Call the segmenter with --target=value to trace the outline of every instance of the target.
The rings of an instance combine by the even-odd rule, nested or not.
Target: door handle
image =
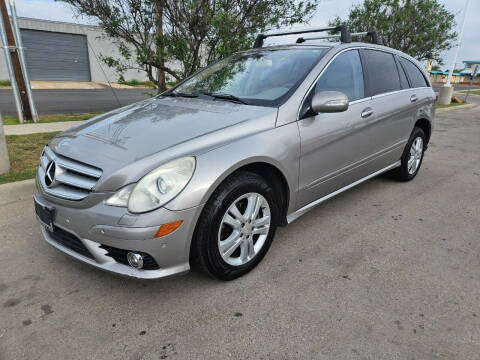
[[[362,111],[361,116],[362,118],[366,118],[372,115],[374,111],[370,108],[367,108]]]
[[[416,102],[418,99],[416,95],[412,95],[410,98],[411,103],[412,102]]]

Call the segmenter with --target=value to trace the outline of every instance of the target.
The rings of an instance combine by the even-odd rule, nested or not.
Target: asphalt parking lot
[[[150,282],[127,279],[108,274],[73,260],[44,243],[34,216],[31,196],[33,189],[31,182],[0,186],[0,359],[320,359],[478,359],[480,352],[480,106],[450,110],[438,114],[434,133],[420,173],[412,183],[395,183],[384,176],[371,180],[323,204],[287,227],[281,228],[266,258],[253,272],[233,282],[218,282],[194,271],[185,276]]]

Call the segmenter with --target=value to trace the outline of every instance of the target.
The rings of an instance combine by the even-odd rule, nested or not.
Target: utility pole
[[[24,49],[20,29],[18,22],[16,8],[15,4],[15,0],[10,0],[10,9],[15,41],[17,46],[17,52],[19,56],[20,61],[27,94],[29,102],[29,106],[32,120],[36,123],[39,121],[31,87],[30,79],[28,71],[26,62]]]
[[[9,16],[8,15],[7,8],[4,0],[0,0],[0,11],[3,21],[4,29],[6,34],[7,42],[8,43],[3,45],[15,50],[10,50],[10,54],[11,62],[13,66],[13,71],[17,86],[20,94],[20,98],[22,110],[22,112],[25,118],[30,120],[34,120],[30,109],[28,96],[25,81],[23,75],[20,61],[18,52],[16,48],[15,38],[13,32]]]
[[[16,80],[14,74],[13,67],[10,55],[10,48],[8,45],[4,24],[0,12],[0,34],[1,46],[4,51],[5,60],[6,62],[7,68],[11,82],[12,89],[17,112],[17,116],[20,123],[23,124],[24,120],[21,101]]]

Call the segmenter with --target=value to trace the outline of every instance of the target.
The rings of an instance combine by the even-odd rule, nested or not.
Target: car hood
[[[199,137],[218,132],[235,125],[263,117],[276,112],[276,108],[253,106],[234,103],[225,101],[193,98],[164,98],[160,97],[150,99],[112,111],[87,121],[55,137],[49,145],[58,154],[101,168],[104,173],[112,173],[126,165]]]

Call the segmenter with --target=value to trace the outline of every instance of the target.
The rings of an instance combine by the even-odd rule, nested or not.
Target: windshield
[[[277,106],[293,92],[312,68],[320,59],[325,52],[326,48],[293,48],[291,49],[268,49],[252,52],[238,53],[217,62],[198,73],[169,92],[172,95],[197,95],[204,94],[225,100],[236,100],[253,105]]]

